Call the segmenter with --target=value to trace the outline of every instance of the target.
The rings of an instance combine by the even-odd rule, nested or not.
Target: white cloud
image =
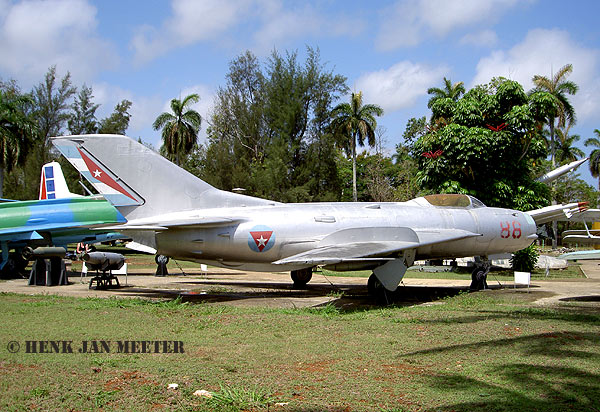
[[[485,30],[478,32],[474,33],[470,33],[462,37],[459,44],[466,45],[470,45],[480,47],[489,47],[493,46],[498,42],[498,38],[496,34],[493,30]]]
[[[172,14],[158,27],[145,25],[137,27],[130,44],[134,52],[134,60],[139,64],[143,64],[168,52],[169,50],[205,41],[210,41],[240,49],[240,41],[260,55],[268,53],[277,45],[299,38],[326,36],[356,35],[365,29],[364,20],[339,14],[335,16],[325,16],[316,6],[299,2],[286,3],[279,0],[172,0]]]
[[[282,4],[276,1],[267,1],[262,3],[257,13],[263,24],[254,34],[257,49],[262,53],[273,50],[274,46],[293,39],[324,36],[356,36],[366,28],[363,20],[341,15],[335,17],[323,15],[310,4],[298,3],[295,8],[285,9]]]
[[[101,70],[115,67],[118,63],[118,58],[111,45],[97,35],[96,9],[85,0],[26,0],[14,4],[3,2],[0,14],[0,56],[0,70],[12,77],[17,78],[27,86],[41,80],[49,66],[56,65],[59,72],[70,71],[75,82],[84,81]]]
[[[490,0],[486,1],[476,0],[399,0],[394,5],[383,10],[381,28],[376,41],[377,47],[382,50],[392,50],[400,47],[417,45],[431,34],[442,37],[453,31],[467,26],[484,24],[488,26],[497,22],[508,9],[520,3],[516,0]]]
[[[189,0],[172,0],[172,14],[159,29],[147,25],[138,27],[130,45],[134,50],[136,62],[141,63],[152,60],[171,49],[210,39],[215,39],[237,24],[242,17],[247,13],[250,2],[246,0],[231,1],[217,0],[205,0],[201,1]]]
[[[387,113],[413,106],[418,98],[427,94],[427,89],[433,84],[437,84],[449,70],[446,66],[431,67],[424,65],[407,61],[402,61],[385,70],[369,73],[362,76],[357,80],[356,85],[357,91],[362,91],[365,97],[365,101],[377,102]]]
[[[557,30],[536,29],[528,32],[524,40],[509,50],[498,50],[483,58],[478,62],[476,74],[471,85],[487,83],[493,77],[502,76],[520,82],[527,91],[533,87],[532,78],[537,74],[551,77],[553,71],[556,71],[566,64],[573,64],[573,71],[568,79],[574,81],[579,87],[579,93],[569,98],[576,110],[579,120],[584,120],[596,115],[600,109],[600,73],[599,66],[600,50],[586,48],[574,42],[567,31]]]

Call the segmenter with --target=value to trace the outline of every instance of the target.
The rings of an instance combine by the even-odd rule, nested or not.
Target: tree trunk
[[[3,196],[3,191],[4,173],[4,168],[2,167],[0,167],[0,198],[4,197]]]
[[[357,182],[356,161],[356,139],[354,135],[352,142],[352,148],[353,170],[353,201],[357,203]]]
[[[551,142],[551,160],[552,170],[556,169],[555,154],[555,147],[554,124],[554,118],[552,118],[549,125]],[[557,249],[557,239],[558,233],[557,222],[555,219],[552,223],[552,231],[553,235],[552,244],[552,250]],[[551,184],[551,191],[552,205],[556,205],[557,203],[555,199],[555,184],[554,180]]]

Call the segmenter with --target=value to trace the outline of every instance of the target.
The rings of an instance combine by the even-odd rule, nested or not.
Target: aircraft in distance
[[[67,187],[62,173],[56,174],[56,165],[60,171],[60,167],[58,163],[44,166],[42,174],[46,198],[42,200],[20,201],[12,201],[0,203],[0,247],[2,251],[2,259],[0,263],[0,270],[3,276],[10,276],[24,269],[26,262],[22,255],[36,259],[56,256],[55,248],[48,248],[47,253],[44,246],[64,247],[68,244],[80,242],[94,243],[123,237],[119,233],[105,231],[92,231],[88,229],[126,222],[125,218],[108,202],[100,196],[58,198],[68,194],[75,196],[69,192],[56,192],[47,189]],[[15,253],[8,253],[13,249]]]
[[[43,165],[41,171],[39,195],[39,200],[49,199],[66,198],[83,197],[80,195],[72,193],[69,190],[60,165],[58,162],[51,162]]]
[[[127,224],[111,228],[127,234],[139,245],[160,255],[234,269],[260,271],[290,271],[295,287],[302,287],[311,279],[313,267],[320,266],[337,270],[374,270],[368,282],[370,292],[379,296],[397,288],[407,269],[417,259],[435,259],[490,255],[514,252],[530,245],[536,238],[536,221],[579,207],[574,204],[528,213],[515,210],[488,207],[471,196],[456,194],[432,195],[416,198],[407,202],[323,203],[288,204],[219,190],[173,164],[163,157],[126,136],[114,135],[76,135],[52,138],[52,143],[98,191],[120,210],[127,220]],[[485,259],[472,274],[474,283],[481,285],[489,269],[489,261]]]

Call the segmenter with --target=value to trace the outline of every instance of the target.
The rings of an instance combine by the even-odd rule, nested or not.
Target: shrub
[[[537,249],[534,244],[533,244],[528,247],[519,251],[515,252],[513,256],[510,261],[512,265],[513,270],[519,271],[532,272],[537,262],[539,257],[539,253]]]

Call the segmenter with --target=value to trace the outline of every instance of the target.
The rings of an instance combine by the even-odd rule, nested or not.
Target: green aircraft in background
[[[43,170],[40,197],[44,194],[45,198],[41,200],[19,201],[2,200],[0,204],[0,247],[2,251],[0,265],[0,276],[5,277],[14,276],[17,271],[22,271],[27,263],[22,255],[24,251],[36,258],[45,258],[43,249],[37,248],[49,246],[64,247],[71,243],[94,243],[112,240],[123,237],[116,232],[89,230],[127,222],[121,213],[101,196],[52,198],[55,194],[49,190],[54,188],[54,176],[58,178],[56,184],[61,185],[62,171],[58,177],[51,165],[44,165],[47,169]]]

